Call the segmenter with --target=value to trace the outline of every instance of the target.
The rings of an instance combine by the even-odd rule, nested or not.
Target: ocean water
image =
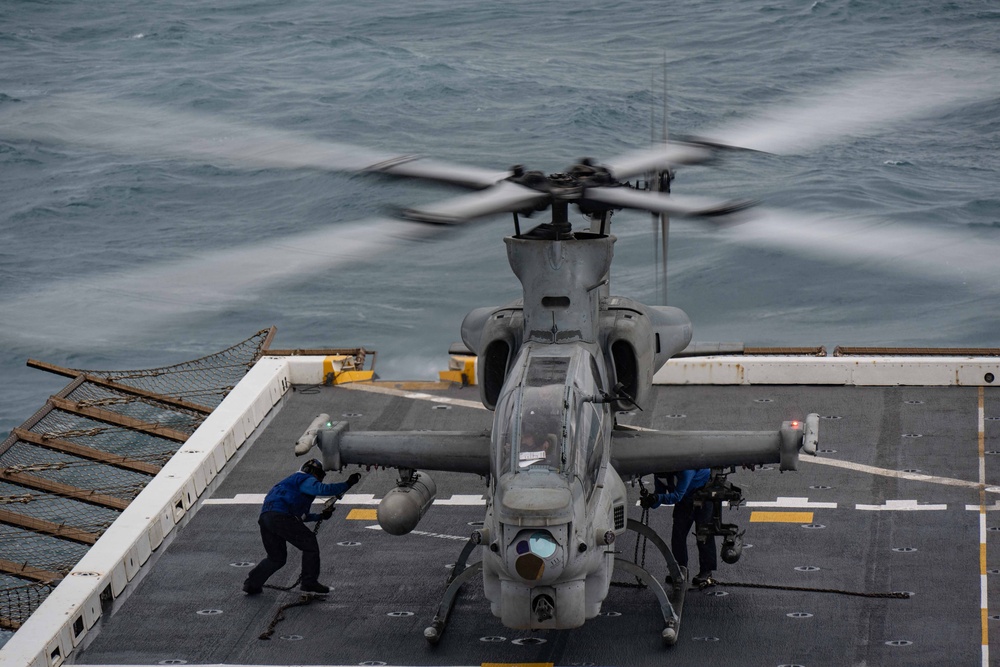
[[[671,227],[667,300],[691,315],[697,340],[769,345],[1000,345],[997,322],[1000,271],[1000,7],[992,0],[811,1],[494,3],[430,0],[396,3],[127,0],[97,4],[62,0],[0,2],[0,437],[31,415],[65,380],[24,367],[29,357],[77,368],[139,368],[183,361],[226,347],[273,323],[279,347],[365,346],[376,351],[382,377],[434,378],[467,310],[515,298],[518,285],[506,265],[502,237],[512,230],[509,218],[488,219],[431,239],[398,240],[383,216],[394,208],[451,196],[449,188],[295,167],[338,141],[390,154],[416,153],[499,170],[517,164],[556,173],[584,155],[603,160],[650,144],[662,124],[664,69],[670,134],[750,137],[733,129],[742,119],[765,113],[764,149],[783,144],[781,154],[737,153],[715,166],[679,170],[673,192],[762,200],[760,219],[722,229],[676,220]],[[661,302],[650,216],[622,211],[613,218],[617,242],[612,291],[652,303]],[[880,118],[857,127],[845,120]]]

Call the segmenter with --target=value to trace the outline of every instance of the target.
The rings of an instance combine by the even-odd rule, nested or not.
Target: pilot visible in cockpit
[[[536,464],[542,463],[548,466],[557,467],[558,458],[556,434],[549,434],[544,437],[538,436],[526,429],[522,433],[519,454],[519,468],[524,469]]]

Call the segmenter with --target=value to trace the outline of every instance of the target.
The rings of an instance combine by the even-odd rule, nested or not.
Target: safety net
[[[33,361],[28,364],[73,378],[69,384],[0,444],[0,646],[17,630],[145,486],[266,351],[275,331],[272,327],[220,352],[177,365],[151,369],[106,371],[69,369]]]

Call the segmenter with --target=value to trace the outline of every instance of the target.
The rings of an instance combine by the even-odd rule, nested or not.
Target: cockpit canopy
[[[541,354],[530,342],[522,350],[506,385],[508,389],[497,401],[495,433],[500,437],[495,471],[498,475],[539,471],[557,472],[567,476],[578,476],[593,482],[599,468],[604,446],[603,421],[608,415],[594,399],[603,393],[604,380],[593,354],[583,346],[568,346],[558,352],[547,349]]]
[[[544,466],[557,470],[561,468],[563,441],[566,431],[566,413],[564,409],[564,397],[567,391],[566,380],[570,357],[535,357],[529,360],[520,398],[520,415],[517,454],[517,468],[522,470],[535,465]]]

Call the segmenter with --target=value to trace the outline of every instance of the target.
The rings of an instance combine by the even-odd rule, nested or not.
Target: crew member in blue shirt
[[[643,497],[641,503],[643,507],[656,508],[662,505],[673,505],[673,522],[671,534],[671,549],[678,564],[686,568],[688,563],[687,537],[696,523],[700,525],[712,523],[712,504],[707,502],[696,508],[693,499],[694,492],[707,484],[711,476],[711,469],[698,469],[654,475],[654,492]],[[717,567],[717,548],[714,535],[697,540],[699,563],[699,572],[691,581],[696,586],[703,586],[710,583],[713,572]]]
[[[274,486],[265,497],[258,522],[264,547],[267,555],[248,575],[243,585],[244,592],[250,595],[259,594],[268,578],[285,565],[287,558],[287,543],[302,551],[302,572],[300,589],[305,592],[325,594],[329,592],[330,588],[318,582],[320,570],[320,555],[318,543],[314,532],[303,523],[327,519],[332,515],[333,507],[320,513],[309,513],[310,506],[317,496],[329,497],[340,496],[357,483],[361,477],[358,473],[352,474],[344,483],[322,484],[325,473],[322,463],[314,458],[302,465],[301,470],[284,479]]]

